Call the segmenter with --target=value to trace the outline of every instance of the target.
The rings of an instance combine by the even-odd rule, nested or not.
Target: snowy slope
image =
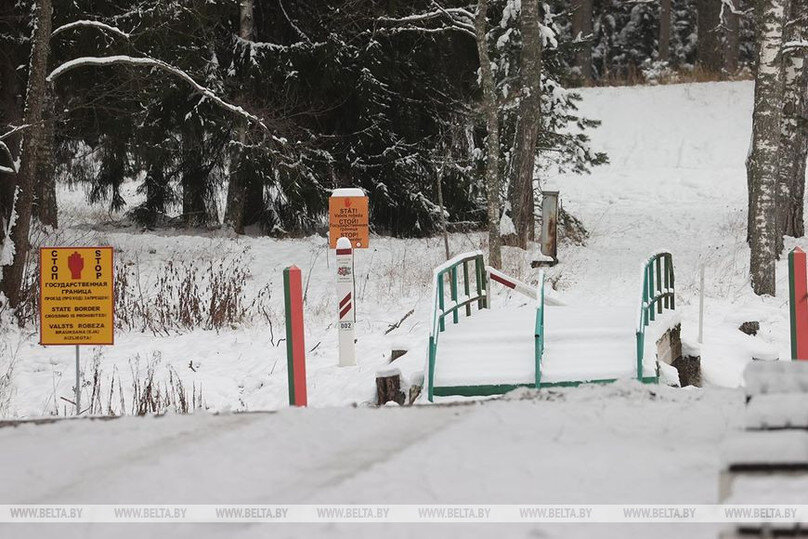
[[[604,123],[593,134],[593,146],[607,152],[611,164],[596,169],[591,176],[566,176],[551,178],[546,187],[561,189],[565,207],[583,220],[593,236],[586,247],[569,247],[563,251],[563,263],[550,274],[568,302],[610,303],[621,297],[639,296],[639,266],[644,256],[668,248],[674,255],[678,309],[683,317],[683,337],[690,345],[691,353],[701,353],[706,382],[730,386],[741,385],[743,366],[752,357],[767,352],[789,358],[786,257],[777,266],[778,298],[759,299],[752,294],[748,282],[749,251],[745,241],[746,213],[746,182],[745,161],[751,130],[752,82],[730,82],[646,87],[585,89],[581,112]],[[697,347],[699,266],[704,264],[706,277],[705,343]],[[745,320],[759,320],[762,328],[758,338],[750,338],[736,329]],[[786,240],[786,248],[808,245],[806,239]]]
[[[583,113],[604,123],[593,135],[593,148],[607,151],[612,163],[595,169],[591,176],[553,176],[543,185],[561,190],[564,208],[581,218],[592,234],[587,247],[561,245],[559,265],[548,271],[548,281],[555,284],[553,294],[566,303],[634,307],[639,299],[641,260],[665,247],[674,253],[678,301],[689,351],[696,351],[698,265],[705,263],[707,278],[705,342],[700,351],[707,384],[740,386],[743,366],[753,355],[773,351],[784,358],[789,354],[785,260],[778,265],[778,298],[761,299],[752,295],[747,283],[748,250],[744,242],[745,206],[745,155],[749,137],[752,85],[745,82],[649,87],[584,89]],[[126,393],[133,376],[141,378],[151,363],[159,380],[167,380],[170,366],[188,390],[199,387],[209,410],[271,410],[285,406],[287,378],[283,337],[282,269],[292,263],[302,267],[307,288],[305,307],[310,405],[325,406],[372,402],[376,369],[386,366],[392,348],[410,349],[397,363],[407,377],[423,369],[428,331],[432,268],[443,260],[441,239],[406,240],[372,237],[372,248],[357,255],[358,367],[337,368],[333,263],[324,237],[278,240],[258,236],[235,238],[217,232],[186,234],[179,229],[148,233],[121,224],[102,207],[86,205],[83,192],[64,189],[60,197],[63,227],[49,243],[114,245],[119,259],[136,263],[145,281],[170,260],[223,263],[240,255],[251,268],[250,295],[269,284],[271,328],[259,320],[245,327],[157,336],[136,331],[118,332],[115,346],[84,350],[86,377],[91,376],[93,359],[98,359],[103,391],[114,373]],[[0,414],[9,418],[65,413],[73,392],[73,351],[67,348],[39,346],[32,329],[2,333],[1,373],[12,363],[11,394],[0,400]],[[538,276],[529,266],[531,256],[520,251],[506,248],[504,271],[533,284]],[[456,234],[450,239],[453,254],[486,247],[483,234]],[[761,321],[761,333],[755,338],[739,333],[737,325],[748,318]],[[500,290],[495,305],[508,304],[507,292]]]

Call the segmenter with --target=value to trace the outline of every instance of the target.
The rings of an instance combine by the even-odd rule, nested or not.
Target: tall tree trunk
[[[781,253],[783,248],[783,236],[803,237],[804,233],[803,210],[805,182],[806,154],[808,150],[808,137],[806,133],[805,119],[808,112],[806,105],[806,91],[808,91],[808,74],[805,49],[799,48],[784,52],[783,59],[784,94],[783,98],[780,145],[778,153],[779,165],[779,174],[777,196],[777,220],[778,224],[777,245],[777,254]],[[805,26],[808,13],[808,0],[791,0],[791,6],[783,37],[784,42],[802,41],[808,38],[808,33]]]
[[[541,52],[542,46],[539,25],[539,13],[538,0],[523,0],[521,5],[520,26],[522,37],[521,72],[520,76],[521,92],[517,125],[515,137],[513,164],[511,171],[512,176],[509,181],[511,209],[517,237],[517,246],[526,249],[528,242],[534,237],[535,221],[533,183],[533,175],[536,152],[536,143],[541,121]]]
[[[182,199],[182,210],[184,225],[191,228],[207,227],[218,223],[218,215],[210,176],[212,165],[205,161],[205,151],[201,128],[197,126],[190,131],[185,133],[184,140],[191,146],[184,151],[187,161],[183,168],[181,182],[183,194]]]
[[[670,56],[671,22],[671,0],[660,0],[659,21],[658,52],[658,60],[665,62],[670,62]]]
[[[728,0],[734,8],[732,9],[725,5],[723,11],[724,15],[725,37],[724,62],[724,67],[727,73],[731,75],[736,73],[738,69],[739,54],[740,16],[732,11],[739,9],[740,0]]]
[[[698,20],[697,41],[697,64],[703,69],[709,72],[720,72],[723,62],[723,57],[720,45],[719,33],[721,4],[720,0],[697,0],[697,16]]]
[[[44,114],[40,147],[36,177],[36,196],[34,208],[34,214],[42,225],[58,228],[58,212],[56,190],[54,147],[55,141],[55,117],[54,113],[55,107],[54,102],[55,96],[47,95],[45,99]]]
[[[183,154],[185,161],[182,166],[181,184],[183,193],[182,198],[182,210],[184,226],[192,228],[201,227],[207,227],[218,223],[218,216],[210,174],[213,165],[206,160],[207,151],[204,138],[204,128],[197,123],[189,126],[183,134]]]
[[[237,128],[236,137],[238,144],[232,155],[224,221],[225,225],[231,226],[237,234],[243,234],[245,222],[245,207],[247,195],[247,186],[249,179],[245,173],[243,168],[239,166],[239,162],[242,157],[244,144],[246,140],[246,124],[242,121]],[[239,0],[240,22],[239,34],[242,39],[252,40],[254,35],[254,0]]]
[[[209,187],[210,177],[210,168],[201,163],[202,156],[200,151],[198,165],[193,165],[183,172],[181,180],[183,191],[182,208],[184,225],[191,228],[205,227],[218,223],[217,211]]]
[[[51,29],[52,5],[50,0],[39,0],[36,4],[35,24],[32,37],[28,81],[25,104],[24,122],[30,125],[24,135],[22,149],[20,169],[17,175],[17,198],[12,212],[17,215],[9,236],[14,250],[13,260],[10,266],[4,268],[2,279],[2,288],[12,307],[16,308],[20,302],[20,292],[30,247],[29,238],[30,225],[34,195],[36,172],[38,168],[39,145],[41,141],[44,104],[47,92],[46,77]]]
[[[781,108],[783,96],[783,71],[780,51],[782,44],[784,22],[789,9],[789,0],[759,0],[755,6],[755,19],[759,30],[758,57],[755,87],[751,149],[747,162],[747,173],[749,193],[749,225],[748,236],[751,250],[750,269],[752,288],[757,295],[775,295],[775,269],[777,234],[776,206],[778,171],[778,152],[781,135]]]
[[[264,186],[261,180],[254,173],[246,179],[246,186],[244,204],[243,222],[244,226],[253,225],[260,222],[261,218],[264,213],[266,206],[264,195]]]
[[[20,97],[21,80],[17,68],[20,62],[17,49],[0,55],[0,124],[6,126],[21,125],[23,116],[23,103]],[[16,174],[0,172],[0,247],[5,241],[6,227],[11,216],[16,185]],[[5,141],[12,154],[12,159],[16,159],[19,154],[22,133],[8,137]],[[22,25],[22,16],[15,12],[15,16],[10,23]],[[0,158],[1,163],[8,166],[8,157],[4,155]],[[2,272],[0,268],[0,281],[2,278]]]
[[[502,263],[501,250],[500,223],[500,188],[499,127],[498,110],[494,79],[488,50],[487,37],[487,20],[488,0],[479,0],[475,21],[476,42],[480,66],[481,83],[483,91],[483,109],[487,127],[485,180],[487,199],[488,232],[489,246],[489,262],[492,267],[501,268]]]
[[[157,157],[147,164],[147,173],[144,181],[146,198],[144,202],[141,206],[142,214],[140,221],[148,228],[153,228],[158,222],[158,218],[165,213],[167,204],[170,196],[170,189],[167,183],[164,171],[164,164],[161,158]]]
[[[572,17],[572,33],[574,38],[587,39],[577,54],[577,65],[580,70],[581,82],[585,87],[591,85],[592,79],[592,48],[591,37],[593,30],[593,11],[592,0],[573,0],[572,5],[573,12]],[[538,24],[538,15],[535,22]]]

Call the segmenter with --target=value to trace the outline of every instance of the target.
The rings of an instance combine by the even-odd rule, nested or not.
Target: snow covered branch
[[[0,141],[2,141],[18,132],[30,127],[30,124],[25,124],[18,126],[14,127],[7,132],[1,135],[0,136]]]
[[[46,80],[51,83],[60,76],[67,72],[80,67],[93,66],[105,66],[119,64],[156,68],[162,71],[185,81],[197,92],[208,98],[221,107],[246,119],[250,122],[260,126],[262,130],[270,134],[275,141],[284,144],[283,140],[271,135],[270,130],[261,119],[238,106],[225,101],[208,88],[198,83],[186,72],[163,61],[157,59],[145,57],[141,58],[122,55],[103,57],[82,57],[71,60],[59,66],[50,73]]]
[[[0,165],[0,172],[10,174],[16,174],[17,172],[15,163],[13,157],[9,148],[4,142],[0,141],[0,150],[6,157],[11,166]]]
[[[130,35],[115,27],[98,21],[90,20],[79,20],[66,24],[55,29],[51,34],[52,37],[62,32],[78,28],[86,27],[95,28],[102,30],[126,39],[130,39]]]
[[[474,34],[455,27],[447,27],[427,28],[415,26],[403,26],[401,27],[380,29],[382,33],[391,35],[394,34],[406,32],[416,32],[428,34],[431,33],[440,33],[452,31],[458,31],[474,38]]]
[[[804,52],[808,47],[808,41],[802,40],[797,41],[792,41],[784,43],[781,50],[785,53],[789,53],[793,52],[797,50],[801,50]]]
[[[467,34],[472,38],[476,37],[473,21],[474,14],[463,8],[445,8],[433,1],[433,11],[396,18],[384,17],[379,18],[378,22],[396,26],[387,32],[393,33],[407,31],[418,31],[426,33],[435,33],[454,30]],[[439,22],[440,26],[428,26],[434,22]]]
[[[720,0],[722,4],[721,9],[720,16],[723,21],[724,15],[724,10],[727,9],[732,14],[740,16],[744,16],[750,12],[751,12],[751,9],[746,11],[738,9],[735,5],[732,0]]]

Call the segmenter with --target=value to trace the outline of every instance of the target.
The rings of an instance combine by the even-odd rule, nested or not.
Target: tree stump
[[[691,356],[688,355],[677,358],[672,362],[672,366],[676,368],[679,374],[680,384],[681,387],[692,386],[701,387],[702,383],[701,378],[701,371],[700,364],[701,360],[700,356]]]
[[[756,336],[760,328],[760,323],[757,321],[746,321],[741,324],[738,329],[742,332],[748,335],[752,336]]]
[[[401,374],[399,369],[390,369],[377,372],[376,378],[377,396],[377,405],[381,406],[391,401],[395,402],[402,406],[405,402],[406,398],[405,392],[401,391]]]

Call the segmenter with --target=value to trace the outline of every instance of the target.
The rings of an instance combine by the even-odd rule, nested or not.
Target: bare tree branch
[[[301,38],[302,37],[307,43],[313,43],[310,39],[292,20],[288,14],[283,4],[282,0],[278,0],[279,5],[283,14],[287,21]]]

